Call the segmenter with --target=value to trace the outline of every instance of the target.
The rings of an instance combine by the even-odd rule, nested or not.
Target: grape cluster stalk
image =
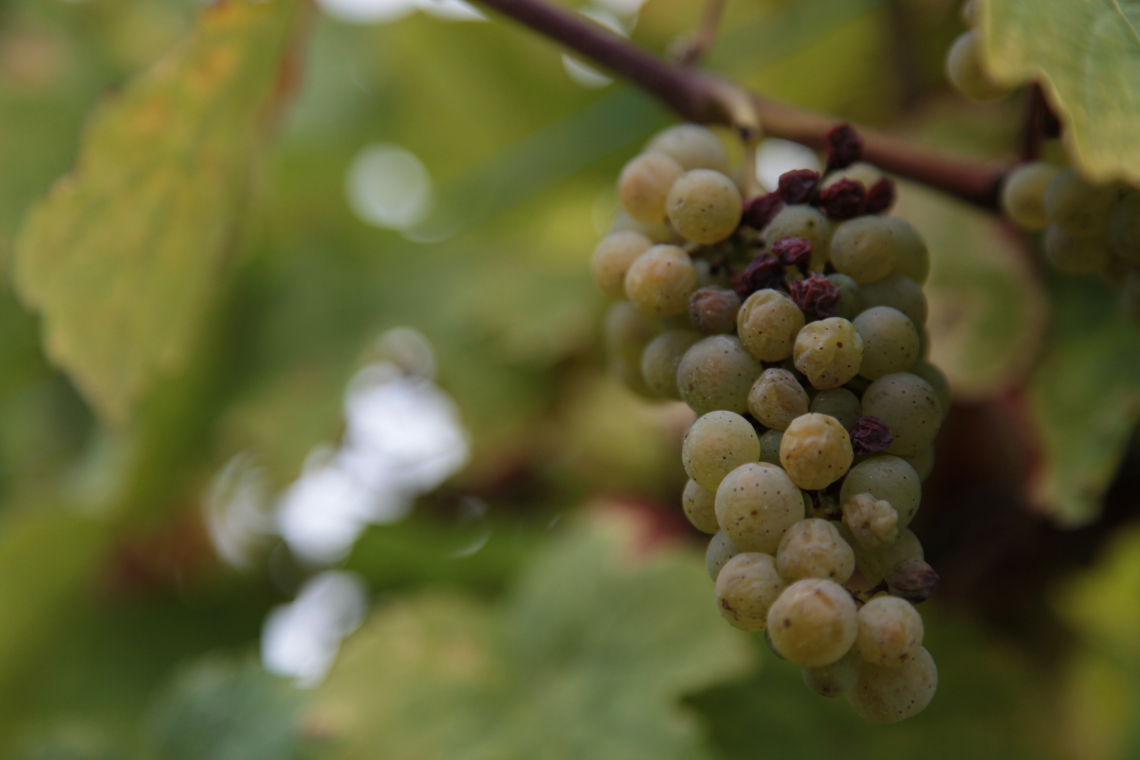
[[[848,125],[837,125],[828,135],[826,172],[799,170],[785,173],[774,190],[748,197],[745,171],[731,165],[722,139],[703,125],[680,124],[660,132],[623,168],[616,186],[622,212],[591,258],[592,273],[600,289],[615,302],[605,316],[604,334],[610,368],[635,392],[649,398],[682,400],[699,415],[684,435],[681,460],[690,479],[681,498],[684,512],[695,528],[712,536],[706,556],[718,609],[729,625],[762,634],[775,655],[801,666],[807,687],[824,697],[844,696],[859,715],[874,722],[897,722],[923,711],[937,690],[937,668],[923,644],[923,622],[914,606],[932,595],[938,579],[909,525],[920,504],[922,482],[934,468],[934,438],[951,406],[946,376],[927,360],[927,302],[922,289],[931,265],[926,245],[912,225],[887,213],[895,200],[895,181],[861,159],[861,138]]]

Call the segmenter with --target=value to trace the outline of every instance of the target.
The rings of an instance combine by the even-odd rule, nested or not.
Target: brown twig
[[[681,55],[679,61],[682,66],[691,67],[697,65],[709,51],[714,43],[722,14],[727,0],[706,0],[699,27],[696,35]]]
[[[561,43],[654,94],[684,118],[695,122],[732,125],[748,140],[758,118],[766,134],[822,149],[827,132],[838,120],[743,90],[729,81],[706,72],[672,64],[583,17],[541,0],[482,0],[478,1]],[[998,211],[998,192],[1006,167],[928,150],[872,130],[860,129],[864,142],[864,158],[889,172],[934,187],[987,210]]]

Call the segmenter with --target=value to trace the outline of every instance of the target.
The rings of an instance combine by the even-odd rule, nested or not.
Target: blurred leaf
[[[664,551],[647,559],[638,557],[631,526],[608,521],[604,529],[576,529],[544,548],[523,572],[522,582],[502,608],[454,595],[432,594],[401,602],[376,614],[363,630],[349,640],[320,694],[316,721],[341,737],[339,758],[397,757],[406,760],[489,758],[691,759],[708,757],[694,722],[680,711],[675,701],[683,694],[751,668],[745,636],[725,625],[717,613],[700,558],[688,552]]]
[[[956,400],[975,401],[991,397],[1021,382],[1038,357],[1047,325],[1047,299],[1021,242],[1005,233],[1000,225],[981,212],[908,182],[900,193],[897,213],[911,222],[924,237],[931,252],[931,276],[926,288],[930,304],[928,326],[931,342],[931,360],[948,375]]]
[[[110,423],[124,423],[156,375],[177,375],[186,363],[199,325],[208,311],[237,234],[267,128],[283,92],[282,79],[302,5],[296,0],[257,3],[252,0],[225,0],[203,11],[195,34],[127,86],[123,92],[99,110],[88,127],[77,166],[30,215],[17,245],[16,278],[22,298],[43,315],[46,350],[53,360],[66,369],[92,405]]]
[[[986,0],[980,4],[988,61],[996,77],[1013,84],[1038,79],[1049,93],[1052,106],[1065,125],[1065,140],[1072,156],[1093,180],[1125,179],[1140,183],[1140,132],[1135,127],[1140,118],[1140,4],[1134,0]]]
[[[1094,279],[1054,275],[1055,324],[1044,359],[1034,372],[1027,390],[1028,414],[1036,432],[1041,458],[1030,478],[1029,492],[1036,505],[1063,525],[1083,525],[1099,517],[1101,499],[1115,475],[1140,414],[1140,332],[1127,320],[1111,290]]]
[[[146,724],[145,732],[158,760],[295,760],[303,755],[302,735],[300,719],[305,701],[302,691],[267,673],[253,657],[241,662],[214,656],[197,662],[179,674],[157,699]]]

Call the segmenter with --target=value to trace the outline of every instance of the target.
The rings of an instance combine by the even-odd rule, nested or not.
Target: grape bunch
[[[923,623],[914,605],[929,597],[938,581],[916,536],[907,527],[921,503],[921,484],[934,467],[933,441],[950,407],[949,385],[943,373],[927,361],[927,302],[922,289],[931,265],[923,239],[906,221],[886,214],[895,199],[895,182],[861,158],[861,139],[847,124],[828,133],[828,171],[796,170],[783,174],[776,189],[747,199],[715,132],[685,123],[660,132],[621,172],[617,190],[623,213],[595,251],[591,269],[600,288],[615,301],[605,317],[605,339],[611,368],[633,391],[651,398],[683,400],[698,416],[684,435],[682,461],[689,478],[682,497],[683,510],[696,529],[712,535],[706,559],[721,614],[733,627],[761,633],[777,655],[802,667],[807,686],[824,697],[845,696],[859,715],[876,722],[900,721],[925,709],[936,689],[938,671],[923,644]]]

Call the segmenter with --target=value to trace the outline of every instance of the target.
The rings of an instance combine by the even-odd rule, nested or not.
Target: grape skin
[[[717,490],[715,505],[718,522],[732,541],[748,551],[774,554],[785,531],[804,517],[805,508],[802,495],[785,472],[778,467],[764,463],[755,462],[742,465],[725,476]]]
[[[679,390],[684,401],[699,414],[722,410],[743,414],[748,409],[748,395],[754,382],[762,372],[762,365],[745,350],[736,336],[714,335],[703,339],[692,346],[685,354],[678,366],[677,379]]]
[[[1103,232],[1107,229],[1116,202],[1117,192],[1115,187],[1093,185],[1086,181],[1071,167],[1059,172],[1049,184],[1045,197],[1045,203],[1051,222],[1072,236],[1081,237]]]
[[[763,372],[753,385],[748,397],[749,410],[758,421],[769,428],[781,431],[786,430],[788,426],[795,418],[808,413],[809,399],[808,395],[792,373],[781,369],[768,369]]]
[[[876,723],[891,723],[903,720],[919,713],[930,703],[937,689],[938,675],[935,663],[927,650],[920,647],[918,654],[899,667],[895,668],[865,663],[855,688],[847,694],[848,701],[861,717]]]
[[[810,413],[795,419],[786,430],[781,442],[780,461],[787,474],[796,485],[807,490],[823,489],[847,474],[853,460],[853,450],[847,431],[833,418],[826,415]]]
[[[858,620],[855,604],[848,592],[832,580],[804,579],[791,584],[770,608],[767,627],[772,646],[787,660],[803,667],[820,667],[835,662],[850,650],[857,636]]]
[[[684,173],[683,168],[672,157],[660,152],[641,153],[629,161],[620,173],[617,188],[617,193],[622,207],[634,219],[645,224],[660,224],[666,220],[666,200],[672,186]]]
[[[887,425],[894,439],[886,452],[900,456],[912,456],[934,442],[943,418],[941,404],[930,384],[919,376],[909,373],[897,373],[878,378],[865,392],[863,398],[863,416],[875,416]]]
[[[812,245],[812,259],[810,267],[811,271],[822,271],[828,260],[833,230],[832,224],[825,215],[812,206],[804,204],[794,204],[783,207],[763,230],[764,239],[769,247],[777,241],[785,237],[798,237],[809,241]]]
[[[1108,239],[1100,235],[1094,235],[1079,237],[1070,234],[1054,223],[1048,227],[1043,242],[1043,247],[1046,258],[1055,269],[1066,274],[1081,275],[1098,273],[1106,269],[1112,256]]]
[[[715,534],[720,530],[715,513],[715,492],[708,490],[691,478],[686,484],[682,497],[682,502],[684,513],[694,527],[704,533]]]
[[[701,125],[690,123],[683,123],[666,128],[653,137],[646,146],[646,151],[656,151],[666,154],[678,162],[685,171],[702,168],[714,170],[726,175],[729,171],[728,155],[723,144],[713,131]]]
[[[921,328],[926,324],[928,313],[928,302],[921,286],[908,276],[895,272],[882,279],[863,287],[862,292],[866,309],[881,306],[891,307],[905,314],[916,328]]]
[[[912,279],[921,286],[926,283],[930,272],[930,257],[928,249],[922,237],[912,225],[900,217],[893,216],[880,217],[892,233],[895,245],[894,271]]]
[[[706,568],[711,578],[715,583],[720,572],[731,558],[745,551],[730,540],[725,531],[720,530],[711,538],[706,554]]]
[[[654,395],[659,397],[680,400],[681,396],[677,383],[677,369],[685,353],[704,336],[694,330],[669,330],[655,337],[646,347],[642,355],[641,364],[642,373],[646,384]]]
[[[877,665],[889,667],[899,667],[916,655],[922,644],[924,629],[921,617],[910,602],[897,597],[888,596],[873,599],[863,606],[858,612],[859,624],[856,646],[865,661]]]
[[[805,324],[804,314],[787,295],[772,289],[763,289],[755,292],[746,299],[737,315],[737,330],[741,343],[750,354],[761,361],[774,362],[782,361],[792,355],[796,337]]]
[[[1045,204],[1045,196],[1048,186],[1061,169],[1043,161],[1034,161],[1019,165],[1007,175],[1002,187],[1001,202],[1005,214],[1018,226],[1027,230],[1040,230],[1048,226],[1050,219]]]
[[[737,554],[728,561],[718,575],[715,586],[718,607],[722,615],[732,626],[741,630],[753,632],[765,630],[769,609],[788,585],[777,572],[774,558],[768,554],[746,552]]]
[[[857,567],[872,586],[881,582],[899,562],[910,559],[924,560],[924,553],[921,544],[913,532],[906,528],[899,530],[899,535],[893,543],[880,545],[876,547],[868,547],[853,540],[849,542],[855,554]],[[843,528],[837,528],[845,540],[850,534],[844,525]]]
[[[828,415],[836,419],[845,430],[849,430],[861,415],[861,401],[852,391],[846,388],[836,388],[818,393],[812,401],[810,408],[810,412]]]
[[[758,436],[750,423],[738,414],[725,411],[713,411],[697,419],[685,433],[682,446],[682,464],[689,477],[708,490],[715,492],[725,476],[743,464],[758,461],[760,448]]]
[[[893,543],[898,534],[898,513],[887,500],[876,499],[871,493],[859,493],[842,505],[843,522],[854,537],[865,546],[874,547],[884,543]]]
[[[780,576],[790,581],[808,578],[828,579],[843,585],[856,569],[854,551],[827,520],[809,518],[796,523],[786,532],[777,549],[776,561]]]
[[[939,402],[942,412],[943,422],[949,414],[952,404],[952,393],[948,379],[944,373],[936,366],[927,361],[919,361],[909,372],[927,381],[931,386]]]
[[[912,456],[900,457],[908,462],[915,470],[920,480],[924,482],[928,479],[933,470],[935,462],[935,447],[931,444]]]
[[[863,355],[858,374],[874,381],[886,375],[907,371],[916,363],[920,353],[920,335],[911,320],[899,310],[888,306],[876,306],[866,310],[854,320],[853,325],[863,341]]]
[[[840,290],[840,297],[836,307],[836,316],[851,321],[866,308],[861,288],[850,276],[839,273],[827,274],[828,280]]]
[[[649,317],[666,317],[686,313],[690,296],[697,289],[698,279],[696,268],[687,253],[679,247],[670,245],[655,245],[644,252],[629,266],[624,283],[626,296],[638,311]]]
[[[831,243],[831,261],[836,270],[851,277],[862,287],[885,277],[893,271],[895,260],[895,236],[890,225],[881,216],[863,216],[843,222],[836,227]]]
[[[669,190],[666,202],[666,211],[671,224],[685,239],[705,245],[710,245],[727,239],[738,227],[742,216],[743,202],[739,191],[734,183],[725,175],[709,169],[694,169],[683,174]]]
[[[640,358],[646,346],[660,331],[658,326],[640,314],[628,303],[615,303],[607,310],[603,324],[604,341],[611,371],[626,383],[631,390],[647,397],[652,397],[653,393],[645,383],[641,370]]]
[[[761,452],[759,461],[778,466],[780,465],[779,456],[780,447],[784,433],[782,430],[767,430],[760,437],[760,446]]]
[[[887,455],[876,455],[852,467],[840,490],[840,504],[845,505],[860,494],[870,494],[874,499],[888,502],[898,515],[898,529],[905,528],[912,520],[920,505],[921,499],[921,481],[913,467],[900,457]]]
[[[804,667],[801,671],[803,679],[808,688],[820,696],[827,698],[833,698],[844,695],[853,690],[859,679],[864,661],[855,646],[850,651],[838,660],[826,666],[814,667]]]
[[[642,233],[628,230],[614,232],[603,238],[596,248],[591,261],[591,270],[596,283],[606,296],[615,300],[622,300],[626,298],[624,281],[626,274],[632,262],[653,245],[652,241]]]
[[[838,388],[859,374],[864,352],[863,340],[852,323],[845,319],[835,317],[808,323],[798,333],[794,344],[793,355],[795,367],[807,377],[813,387],[823,390]]]
[[[962,94],[972,100],[979,102],[988,102],[1008,96],[1010,89],[994,81],[984,69],[981,61],[980,42],[976,32],[971,30],[961,35],[952,45],[946,58],[946,73],[952,85]]]

